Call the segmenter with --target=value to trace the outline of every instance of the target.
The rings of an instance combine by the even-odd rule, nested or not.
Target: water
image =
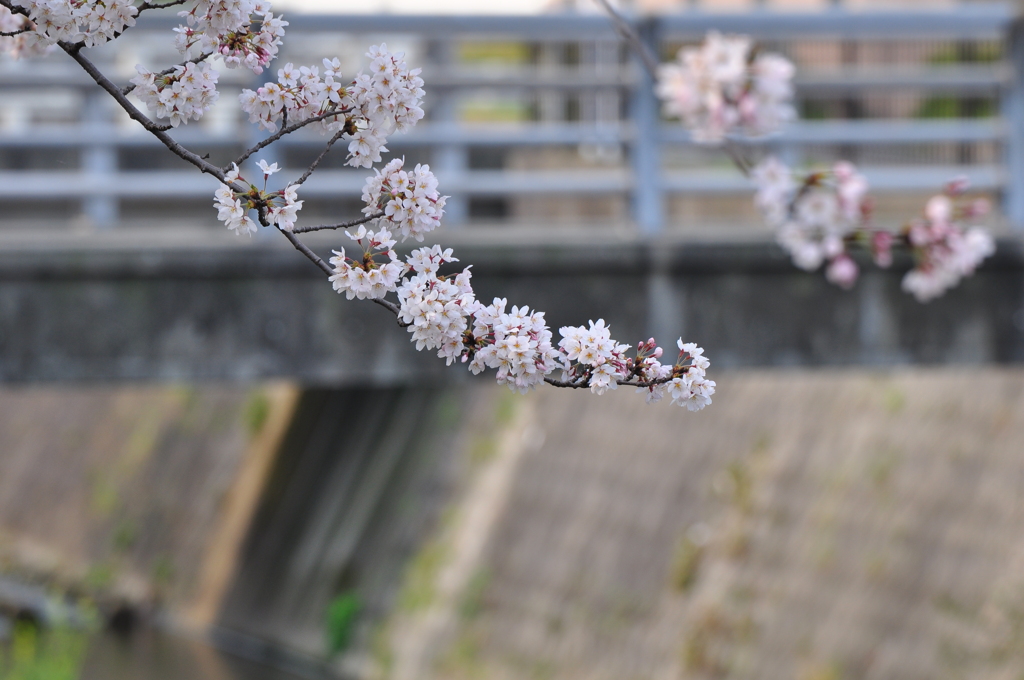
[[[303,680],[309,676],[292,674],[281,670],[224,653],[204,641],[174,635],[155,629],[139,629],[128,635],[123,635],[107,632],[97,635],[91,643],[84,662],[80,680]]]

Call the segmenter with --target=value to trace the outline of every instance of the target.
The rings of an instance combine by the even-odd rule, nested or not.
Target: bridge
[[[663,59],[710,29],[749,33],[798,62],[797,103],[805,118],[750,153],[775,152],[794,164],[851,158],[863,169],[879,199],[880,219],[915,214],[927,195],[953,176],[965,175],[999,206],[1000,251],[976,276],[941,300],[921,307],[899,291],[900,271],[868,273],[850,294],[794,269],[755,222],[748,181],[725,164],[720,153],[695,146],[678,124],[661,120],[650,83],[604,16],[594,14],[524,17],[291,16],[284,60],[307,64],[334,49],[356,71],[359,52],[372,35],[384,37],[425,68],[427,119],[410,134],[393,139],[394,154],[430,162],[450,199],[441,241],[473,268],[478,293],[545,310],[552,327],[603,316],[623,342],[654,334],[665,343],[680,335],[703,344],[719,366],[1019,361],[1024,355],[1024,256],[1016,236],[1024,221],[1024,51],[1015,11],[1009,4],[972,3],[934,10],[721,14],[694,12],[630,19]],[[341,300],[308,262],[266,233],[248,241],[231,238],[213,218],[211,181],[183,165],[111,106],[76,67],[55,57],[39,63],[5,63],[0,71],[0,201],[0,381],[294,378],[309,384],[394,384],[412,376],[440,379],[462,374],[415,352],[392,318],[373,305]],[[222,112],[175,131],[176,138],[221,163],[261,136],[233,104],[235,92],[254,83],[252,76],[229,70],[222,77]],[[334,162],[303,185],[304,219],[355,214],[364,175]],[[135,62],[170,58],[159,51],[176,17],[146,17],[137,30],[95,52],[103,69],[126,81]],[[265,157],[296,173],[324,140],[310,133],[288,137],[269,147]],[[340,241],[324,235],[309,241],[324,256]]]

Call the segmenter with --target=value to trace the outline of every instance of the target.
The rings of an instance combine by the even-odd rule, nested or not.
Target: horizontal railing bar
[[[155,171],[98,175],[82,172],[0,172],[0,198],[10,201],[108,196],[123,198],[172,197],[178,199],[210,198],[217,184],[208,178],[185,171]],[[474,195],[544,194],[574,194],[578,195],[622,193],[631,190],[633,181],[627,170],[468,171],[455,175],[438,174],[447,192]],[[958,176],[966,176],[974,188],[984,190],[1001,188],[1006,183],[1005,170],[1000,166],[979,165],[975,166],[954,166],[902,167],[882,166],[861,168],[874,191],[938,190],[948,181]],[[662,178],[663,189],[675,193],[749,193],[753,187],[749,180],[734,172],[692,170],[665,172]],[[325,170],[313,176],[300,190],[301,197],[359,196],[365,182],[366,172],[340,170]]]
[[[938,66],[926,68],[854,69],[802,72],[794,79],[794,87],[803,94],[822,91],[832,93],[870,89],[895,89],[946,90],[960,92],[992,91],[1006,86],[1012,76],[1012,69],[1007,63],[980,65]],[[630,69],[616,69],[607,73],[601,73],[591,69],[562,68],[558,69],[518,68],[491,72],[439,70],[429,74],[430,87],[436,89],[538,89],[589,90],[630,88],[636,84],[636,73]],[[11,71],[0,74],[0,88],[38,89],[46,87],[89,88],[95,85],[78,71],[55,69],[38,73]],[[253,78],[236,79],[235,86],[253,87]]]
[[[817,72],[811,71],[798,74],[794,79],[794,87],[800,91],[817,91],[842,92],[866,89],[925,89],[929,90],[946,89],[959,92],[997,89],[1009,84],[1013,71],[1009,64],[939,66],[913,69],[901,68],[855,69],[833,70]]]
[[[394,135],[389,141],[389,147],[459,145],[486,146],[533,146],[587,143],[619,143],[629,140],[631,127],[628,123],[591,125],[549,123],[505,125],[434,123],[421,123],[408,133]],[[120,148],[162,147],[162,143],[150,135],[109,124],[105,125],[36,126],[8,131],[0,130],[0,148],[68,148],[91,146],[112,146]],[[176,140],[188,146],[203,145],[221,147],[250,143],[243,128],[234,134],[212,134],[196,128],[183,127],[170,133]],[[323,145],[328,137],[314,133],[299,134],[286,137],[276,143],[275,148],[311,148]]]
[[[777,12],[765,10],[740,13],[719,13],[691,10],[662,15],[654,20],[668,39],[698,37],[708,30],[747,33],[759,38],[788,38],[812,35],[872,38],[912,37],[987,38],[1001,36],[1015,16],[1014,4],[1007,2],[958,4],[943,8],[861,11],[838,8],[812,12]],[[366,34],[416,34],[448,39],[458,35],[514,36],[525,35],[542,40],[574,38],[612,40],[617,38],[614,28],[605,16],[598,14],[482,15],[408,15],[398,14],[320,15],[285,12],[290,31]],[[169,30],[181,22],[176,16],[148,14],[139,21],[140,30]]]
[[[1005,121],[997,119],[960,119],[938,120],[904,119],[800,121],[787,124],[779,134],[757,139],[735,139],[738,143],[756,145],[844,143],[859,144],[906,144],[940,142],[965,142],[1004,141],[1008,133]],[[662,142],[680,144],[694,144],[688,131],[677,125],[662,125],[660,136]]]
[[[929,191],[937,193],[946,183],[957,177],[966,177],[974,190],[997,190],[1006,185],[1006,174],[1003,167],[990,165],[970,166],[939,166],[917,167],[867,166],[858,168],[865,176],[873,192]],[[662,185],[665,190],[672,193],[733,194],[753,191],[753,185],[750,180],[732,172],[711,172],[697,170],[693,171],[673,171],[663,174]]]
[[[736,140],[756,144],[796,143],[910,144],[914,143],[1003,141],[1008,133],[1006,123],[1001,119],[961,119],[939,120],[897,119],[893,120],[857,120],[803,121],[791,123],[779,135],[753,140]],[[454,145],[481,146],[527,146],[628,143],[633,137],[632,125],[625,123],[593,125],[546,123],[501,125],[477,124],[423,123],[408,133],[391,137],[390,145],[395,148]],[[120,148],[158,148],[162,143],[149,135],[108,124],[104,125],[41,126],[0,132],[0,148],[70,148],[90,146],[110,146]],[[251,142],[240,129],[236,134],[210,134],[200,128],[183,128],[171,133],[175,139],[191,147],[227,147]],[[309,133],[287,137],[278,142],[276,148],[317,148],[326,142],[325,136]],[[679,125],[668,123],[661,126],[659,137],[665,143],[692,144],[689,133]]]
[[[619,39],[612,23],[602,14],[553,13],[537,15],[435,15],[386,14],[308,14],[286,11],[283,16],[289,23],[288,32],[319,33],[382,34],[413,34],[448,40],[455,36],[507,36],[512,37],[528,35],[534,40],[573,39],[614,41]],[[181,22],[174,16],[156,16],[150,13],[138,22],[138,29],[159,31],[172,29]]]
[[[740,13],[721,14],[692,11],[664,15],[659,18],[663,39],[698,38],[709,30],[750,34],[756,38],[773,40],[809,36],[831,36],[847,38],[961,38],[984,39],[1001,37],[1017,15],[1012,2],[995,3],[960,3],[943,8],[861,11],[838,8],[812,12],[791,12],[751,11]]]

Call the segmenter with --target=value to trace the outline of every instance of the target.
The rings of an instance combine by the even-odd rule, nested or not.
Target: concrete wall
[[[177,380],[292,378],[308,384],[396,384],[413,377],[448,380],[465,378],[465,372],[413,350],[407,335],[383,309],[366,302],[344,300],[309,262],[293,251],[258,240],[249,248],[93,246],[89,248],[7,249],[0,254],[0,382],[166,379]],[[446,239],[466,265],[472,262],[476,289],[481,300],[497,295],[544,310],[552,327],[604,317],[618,340],[631,343],[652,334],[667,345],[680,335],[705,347],[715,366],[743,366],[1017,362],[1024,357],[1024,255],[1019,242],[1005,241],[977,275],[938,301],[923,306],[899,290],[900,270],[867,274],[851,293],[826,284],[822,275],[798,272],[776,246],[765,243],[716,244],[614,240],[584,247],[571,243],[489,243],[467,231]]]

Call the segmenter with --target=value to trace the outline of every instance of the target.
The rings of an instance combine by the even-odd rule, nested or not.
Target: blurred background
[[[793,268],[753,209],[752,186],[719,150],[694,145],[677,122],[662,119],[650,82],[597,4],[588,0],[294,2],[279,6],[290,23],[279,63],[312,64],[337,55],[350,75],[364,66],[367,46],[384,41],[424,71],[426,118],[412,132],[389,140],[390,155],[431,165],[450,200],[438,239],[473,269],[477,295],[543,309],[552,328],[604,317],[622,343],[654,336],[667,348],[679,336],[705,347],[718,388],[713,405],[697,415],[620,390],[603,397],[544,388],[523,397],[417,352],[382,309],[339,298],[310,264],[273,233],[238,239],[214,218],[214,181],[195,172],[136,126],[72,64],[57,57],[0,64],[0,680],[394,678],[603,679],[758,678],[816,680],[871,678],[1018,678],[1024,676],[1024,308],[1024,47],[1020,6],[1013,3],[633,0],[617,6],[664,62],[712,29],[746,34],[795,62],[797,122],[743,152],[807,167],[850,159],[868,176],[880,223],[896,228],[957,174],[996,208],[984,223],[999,236],[998,253],[947,296],[923,306],[899,290],[908,261],[866,273],[850,293]],[[277,63],[263,77],[223,69],[218,107],[172,135],[220,165],[263,137],[241,111],[235,95],[272,77]],[[90,52],[105,72],[124,85],[138,62],[153,70],[179,61],[170,38],[178,17],[153,13],[121,39]],[[346,168],[338,150],[303,187],[302,224],[354,218],[366,172]],[[298,177],[326,140],[305,131],[274,144],[260,156]],[[344,243],[323,231],[307,240],[323,256]]]

